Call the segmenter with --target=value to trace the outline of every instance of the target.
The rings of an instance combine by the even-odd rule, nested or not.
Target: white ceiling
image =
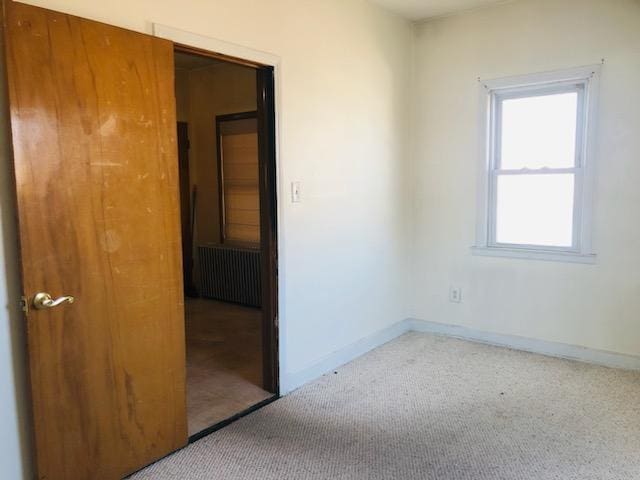
[[[504,3],[506,0],[371,0],[371,1],[407,18],[413,20],[420,20],[437,16],[444,15],[498,3]]]

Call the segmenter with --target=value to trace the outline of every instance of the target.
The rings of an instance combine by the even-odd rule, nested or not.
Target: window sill
[[[475,246],[471,247],[472,255],[495,257],[536,260],[574,263],[589,264],[596,264],[596,254],[585,254],[569,252],[558,252],[539,250],[524,249],[500,247]]]

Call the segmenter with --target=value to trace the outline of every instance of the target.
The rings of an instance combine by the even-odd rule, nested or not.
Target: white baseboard
[[[280,393],[284,395],[321,376],[390,341],[405,333],[410,330],[411,320],[405,319],[373,334],[323,357],[320,361],[304,369],[291,373],[285,375],[281,380]]]
[[[486,332],[466,327],[439,323],[416,319],[408,319],[409,325],[409,330],[413,331],[436,334],[482,343],[545,355],[609,367],[633,370],[640,370],[640,357],[618,353],[598,350],[572,345],[517,336]]]
[[[517,336],[480,331],[466,327],[408,318],[323,357],[320,361],[304,369],[285,375],[281,380],[281,394],[284,395],[325,374],[388,342],[407,332],[412,331],[434,334],[518,350],[609,367],[640,371],[640,357],[618,353],[598,350],[572,345]]]

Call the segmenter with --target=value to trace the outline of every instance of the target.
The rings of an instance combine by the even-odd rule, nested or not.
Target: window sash
[[[491,131],[491,170],[500,169],[502,161],[502,153],[501,149],[502,141],[502,105],[505,100],[512,100],[522,98],[529,98],[569,93],[577,93],[575,156],[574,166],[579,167],[583,165],[583,149],[585,125],[584,121],[586,104],[586,82],[574,82],[535,87],[524,87],[494,91],[491,95],[492,106],[491,111],[492,122]]]
[[[569,81],[534,87],[530,86],[507,89],[502,89],[491,92],[490,99],[490,127],[488,191],[487,234],[487,247],[557,252],[579,253],[581,251],[584,180],[584,154],[586,98],[586,81],[579,82]],[[574,166],[562,168],[545,167],[537,169],[524,168],[520,169],[501,169],[502,101],[507,100],[576,92],[578,96],[577,103],[576,122],[575,157]],[[497,203],[498,177],[504,175],[540,175],[542,174],[572,174],[574,178],[574,201],[573,206],[572,245],[568,247],[526,244],[497,243]]]
[[[521,170],[509,171],[493,171],[491,177],[489,184],[489,204],[490,206],[488,218],[488,239],[487,246],[498,248],[545,250],[544,251],[577,253],[581,251],[582,224],[581,220],[583,207],[581,202],[583,186],[584,173],[584,169],[580,168],[573,168],[571,169],[544,169],[544,173],[540,170],[529,170],[525,172]],[[497,234],[497,217],[498,177],[512,175],[538,175],[542,173],[545,174],[571,174],[574,178],[574,195],[572,227],[572,246],[555,246],[532,244],[518,244],[498,242],[496,238]]]

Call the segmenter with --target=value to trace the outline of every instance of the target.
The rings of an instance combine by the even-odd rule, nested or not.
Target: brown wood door
[[[173,45],[168,41],[55,12],[6,1],[4,26],[24,294],[31,304],[36,292],[49,292],[52,296],[73,295],[76,302],[38,311],[32,307],[26,315],[38,479],[117,479],[186,444],[184,315],[183,310],[175,104],[173,89]]]

